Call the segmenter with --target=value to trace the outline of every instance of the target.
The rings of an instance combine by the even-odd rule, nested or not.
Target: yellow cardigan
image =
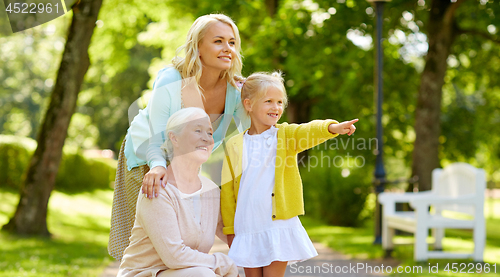
[[[272,214],[273,220],[282,219],[288,219],[298,215],[304,214],[302,183],[298,169],[297,158],[298,153],[313,147],[329,139],[336,137],[339,134],[333,134],[328,131],[329,124],[339,124],[334,120],[316,120],[303,124],[277,124],[278,131],[277,138],[277,152],[275,170],[275,183],[272,195],[267,196],[272,198]],[[224,146],[225,154],[222,171],[221,185],[221,210],[224,226],[223,230],[224,234],[234,234],[234,221],[240,181],[242,173],[243,139],[244,132],[233,137],[227,141]]]

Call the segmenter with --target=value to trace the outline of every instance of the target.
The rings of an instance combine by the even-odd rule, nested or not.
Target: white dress
[[[274,261],[286,261],[292,263],[306,260],[318,255],[311,241],[297,216],[286,220],[272,220],[272,195],[275,179],[275,166],[277,147],[277,128],[273,127],[261,134],[253,135],[244,134],[243,147],[243,170],[238,195],[234,224],[235,237],[228,254],[235,262],[237,266],[251,268],[267,266]]]

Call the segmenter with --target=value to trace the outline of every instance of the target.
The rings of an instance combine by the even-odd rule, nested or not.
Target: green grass
[[[362,227],[357,228],[333,226],[330,226],[320,221],[304,216],[301,220],[308,233],[313,240],[321,242],[333,249],[345,255],[350,258],[359,259],[374,259],[383,264],[384,262],[384,252],[380,245],[373,245],[374,235],[373,221],[369,221]],[[392,254],[392,258],[397,260],[401,266],[406,267],[422,266],[424,272],[419,274],[405,273],[398,274],[392,273],[391,276],[461,276],[480,275],[469,273],[448,273],[444,271],[445,265],[449,263],[451,271],[451,263],[467,263],[466,272],[469,268],[469,264],[473,260],[453,260],[431,259],[427,262],[423,263],[417,263],[413,261],[413,236],[396,236],[395,243],[409,243],[406,245],[396,245]],[[496,264],[496,273],[481,274],[481,276],[500,276],[500,200],[488,200],[485,204],[485,210],[487,234],[486,246],[484,254],[484,262],[490,264],[491,270],[494,270],[493,264]],[[443,241],[443,248],[447,251],[472,252],[473,247],[472,234],[471,230],[446,230],[446,235]],[[429,273],[429,263],[432,267],[438,264],[438,273]]]
[[[107,251],[112,198],[113,191],[94,191],[96,192],[73,195],[68,195],[57,192],[53,192],[49,202],[48,224],[49,230],[53,235],[51,239],[22,237],[0,232],[0,277],[27,276],[99,276],[104,269],[112,260]],[[4,225],[12,215],[18,202],[19,195],[12,193],[0,191],[0,226]]]

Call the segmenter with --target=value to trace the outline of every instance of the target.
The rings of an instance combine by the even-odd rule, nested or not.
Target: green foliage
[[[102,160],[85,158],[81,153],[73,153],[65,150],[56,179],[55,189],[62,192],[71,193],[78,193],[103,189],[101,190],[111,189],[111,183],[115,177],[116,166],[114,162],[112,163]],[[21,139],[17,142],[13,140],[17,137],[5,136],[0,136],[0,176],[0,189],[11,191],[19,191],[21,185],[24,180],[24,175],[34,150],[34,141],[29,141]]]
[[[26,166],[28,164],[30,155],[31,153],[24,147],[18,144],[10,144],[0,143],[0,188],[9,190],[10,191],[18,191],[24,175]]]
[[[81,149],[90,149],[95,146],[100,134],[98,128],[93,124],[90,116],[80,113],[76,113],[72,115],[70,124],[68,130],[67,137],[65,141],[65,147],[67,147],[78,150]]]
[[[69,193],[79,193],[87,191],[92,191],[98,189],[111,189],[110,183],[115,179],[115,168],[113,168],[104,162],[93,159],[88,159],[77,153],[75,154],[65,154],[61,162],[58,175],[57,174],[55,189],[62,192]]]
[[[65,41],[64,34],[70,17],[64,16],[45,24],[4,37],[0,37],[0,126],[0,130],[2,134],[25,136],[35,138],[52,88],[55,82],[56,73]]]
[[[360,226],[372,213],[362,213],[365,208],[365,202],[370,191],[372,178],[371,174],[372,170],[371,166],[365,165],[361,166],[361,159],[357,158],[357,167],[354,159],[348,160],[343,156],[325,155],[321,152],[309,156],[310,159],[307,167],[302,168],[301,173],[303,181],[306,214],[333,225],[342,226]]]
[[[126,2],[113,0],[103,2],[98,22],[89,51],[89,55],[92,63],[86,76],[78,102],[78,111],[90,117],[92,124],[96,126],[99,132],[95,143],[100,148],[118,151],[117,142],[123,140],[131,119],[128,114],[129,106],[136,100],[151,90],[154,78],[159,70],[169,64],[177,48],[184,42],[187,31],[192,21],[185,21],[184,12],[175,14],[168,6],[166,2],[150,1],[130,1]]]
[[[457,36],[452,46],[451,53],[447,60],[448,67],[443,90],[441,125],[442,129],[439,139],[441,146],[439,157],[443,166],[452,162],[462,161],[486,169],[490,181],[500,183],[500,174],[497,174],[500,162],[500,149],[499,126],[500,114],[498,108],[500,104],[500,80],[495,77],[500,71],[500,49],[499,45],[500,7],[493,1],[463,1],[458,8],[455,15]],[[384,66],[391,75],[383,79],[391,81],[383,84],[393,87],[385,91],[400,91],[389,96],[387,109],[397,106],[400,114],[406,117],[405,108],[412,113],[415,109],[415,101],[405,102],[401,109],[397,102],[407,91],[407,87],[401,83],[391,80],[392,76],[402,70],[386,63],[398,58],[420,73],[423,69],[427,40],[427,24],[431,1],[411,1],[397,0],[389,3],[386,8],[385,17],[389,24],[384,24],[388,30],[390,47],[394,48],[391,53],[385,52]],[[411,126],[407,125],[407,132],[401,126],[397,116],[391,114],[388,121],[392,134],[387,136],[387,154],[405,158],[408,164],[415,135]],[[421,82],[406,71],[405,75],[411,80],[410,94],[412,89],[417,87],[415,81]],[[412,124],[413,116],[406,122]],[[397,128],[397,132],[392,131],[393,126]],[[388,44],[383,45],[387,48]]]
[[[440,138],[443,148],[440,158],[446,163],[457,161],[463,161],[485,169],[489,175],[488,179],[500,186],[500,146],[500,115],[500,80],[494,76],[500,72],[500,50],[499,43],[483,39],[473,32],[461,34],[457,37],[452,53],[448,59],[448,70],[445,79],[446,83],[443,88],[443,101],[442,134]],[[465,19],[460,21],[460,27],[467,30],[473,30],[491,37],[499,32],[500,16],[500,6],[490,4],[473,6],[464,1],[464,8],[469,8],[470,12],[466,9],[457,10],[459,17]]]

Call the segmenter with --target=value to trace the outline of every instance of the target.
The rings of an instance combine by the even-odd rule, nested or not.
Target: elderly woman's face
[[[174,145],[174,156],[181,155],[190,155],[194,161],[203,163],[208,159],[214,146],[213,134],[213,130],[208,116],[201,116],[201,115],[194,118],[187,123],[179,135],[177,135],[176,142]]]

